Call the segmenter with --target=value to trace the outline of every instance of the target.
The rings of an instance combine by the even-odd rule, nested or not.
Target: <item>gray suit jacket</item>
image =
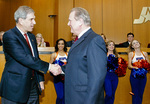
[[[106,68],[107,64],[107,59],[105,43],[101,36],[94,33],[92,29],[90,29],[74,43],[71,48],[68,55],[68,62],[66,66],[62,67],[65,72],[65,104],[104,104],[104,89],[103,85],[107,70]]]

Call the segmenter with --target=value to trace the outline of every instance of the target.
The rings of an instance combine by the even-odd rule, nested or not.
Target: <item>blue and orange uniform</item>
[[[132,104],[142,104],[143,95],[145,87],[147,80],[146,74],[145,73],[143,77],[143,74],[140,78],[140,76],[137,76],[133,73],[136,73],[134,72],[139,70],[136,69],[132,69],[131,72],[130,76],[130,80],[132,91],[132,93],[135,95],[132,95]],[[139,56],[134,53],[136,52],[133,52],[132,62],[131,60],[132,64],[136,62],[138,62],[138,60],[140,60],[144,59],[145,61],[145,56],[142,51],[140,56]]]
[[[115,64],[116,68],[114,67],[113,69],[110,64],[109,66],[108,63],[111,64],[115,63],[113,62],[111,63],[107,61],[108,62],[107,65],[107,72],[104,84],[105,92],[106,93],[105,100],[105,104],[113,104],[114,102],[115,96],[115,92],[117,88],[118,84],[118,77],[115,73],[115,71],[117,68],[118,62],[118,58],[115,57],[115,55],[111,54],[111,57],[112,55],[115,59],[116,61],[115,62],[116,66]],[[108,57],[107,60],[109,60]]]
[[[57,104],[65,104],[64,97],[64,74],[61,74],[57,76],[54,76],[54,84],[57,96],[56,103]],[[56,56],[54,62],[52,63],[57,64],[58,64],[62,66],[66,64],[67,62],[67,58],[68,54],[66,52],[64,56],[61,56],[57,53],[59,52],[56,52]]]

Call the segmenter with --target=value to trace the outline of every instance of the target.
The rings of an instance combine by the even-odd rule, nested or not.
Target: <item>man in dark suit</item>
[[[150,42],[147,47],[148,48],[150,48]]]
[[[2,46],[2,45],[3,39],[2,41],[3,37],[3,34],[6,32],[2,31],[0,33],[0,46]]]
[[[71,47],[74,42],[76,38],[76,35],[74,34],[72,34],[72,38],[71,36],[72,40],[67,42],[67,47]]]
[[[127,48],[133,40],[134,38],[134,34],[130,32],[130,33],[127,34],[127,41],[119,44],[120,45],[116,45],[116,47],[120,47]]]
[[[55,75],[60,74],[61,72],[61,68],[56,65],[50,64],[41,60],[39,56],[37,48],[37,44],[35,36],[31,33],[30,33],[33,29],[34,25],[36,24],[35,19],[34,11],[30,7],[24,6],[20,6],[17,10],[14,15],[16,23],[16,27],[5,32],[3,36],[3,48],[5,56],[6,61],[4,70],[2,76],[0,86],[0,93],[2,104],[39,104],[39,97],[40,91],[44,89],[44,74],[46,74],[48,70]]]
[[[94,32],[91,28],[91,22],[90,17],[88,13],[85,9],[78,7],[77,8],[73,8],[70,13],[69,18],[68,26],[70,26],[71,30],[71,32],[77,35],[78,39],[71,47],[68,54],[67,65],[63,67],[62,68],[65,73],[65,104],[104,104],[104,86],[103,86],[106,73],[107,69],[106,70],[107,63],[107,59],[105,43],[102,37]]]

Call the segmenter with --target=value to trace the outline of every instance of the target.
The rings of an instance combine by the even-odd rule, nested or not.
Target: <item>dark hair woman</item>
[[[59,64],[61,66],[65,65],[67,61],[67,54],[68,56],[67,49],[67,44],[65,40],[61,38],[62,39],[58,39],[56,42],[55,48],[55,52],[51,55],[50,62],[50,63]],[[54,76],[54,84],[57,95],[56,104],[63,104],[65,103],[64,98],[64,74],[60,74],[62,75]]]

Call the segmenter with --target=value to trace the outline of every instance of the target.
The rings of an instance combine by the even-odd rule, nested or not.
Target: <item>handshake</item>
[[[59,75],[59,74],[63,73],[62,69],[61,68],[58,64],[51,64],[51,66],[49,70],[49,72],[50,72],[55,76]]]

